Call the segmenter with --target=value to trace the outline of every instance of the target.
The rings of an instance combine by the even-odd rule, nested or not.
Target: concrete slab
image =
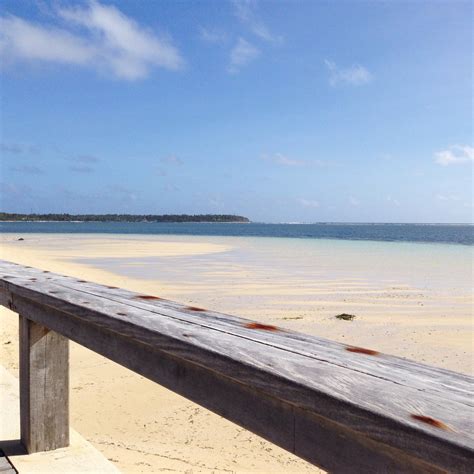
[[[21,474],[39,473],[56,474],[82,473],[97,474],[119,473],[121,472],[95,448],[77,432],[71,429],[70,434],[71,445],[67,448],[63,448],[52,451],[26,455],[20,443],[19,388],[19,381],[4,368],[0,366],[0,447],[6,454],[17,471]]]

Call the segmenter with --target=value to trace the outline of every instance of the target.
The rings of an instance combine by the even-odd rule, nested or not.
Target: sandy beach
[[[26,234],[23,242],[15,234],[3,234],[0,258],[88,280],[156,295],[185,303],[251,318],[338,341],[373,349],[467,374],[473,374],[472,278],[473,264],[471,247],[459,245],[268,238],[167,236]],[[246,431],[118,365],[75,344],[71,344],[71,425],[124,472],[320,472],[316,468]],[[18,377],[17,316],[2,307],[0,314],[0,364]],[[339,321],[334,315],[345,312],[356,316],[353,321]]]

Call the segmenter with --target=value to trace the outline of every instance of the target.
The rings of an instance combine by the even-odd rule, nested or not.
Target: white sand
[[[2,447],[10,459],[16,470],[22,474],[63,474],[67,473],[82,474],[118,474],[120,471],[86,440],[74,430],[70,428],[70,443],[68,447],[50,451],[31,454],[25,454],[17,448],[20,435],[19,383],[9,372],[0,364],[0,441],[8,441]]]
[[[413,359],[464,373],[473,373],[472,348],[472,249],[462,246],[330,241],[304,241],[285,239],[217,237],[74,235],[24,235],[26,241],[16,242],[16,236],[4,234],[0,258],[105,284],[117,286],[273,323],[300,331]],[[149,381],[79,346],[72,344],[71,365],[71,425],[125,472],[155,472],[162,470],[181,472],[319,472],[315,468],[263,440]],[[4,308],[0,314],[0,363],[13,373],[17,372],[17,318]],[[333,315],[346,311],[357,316],[354,322],[338,321]]]

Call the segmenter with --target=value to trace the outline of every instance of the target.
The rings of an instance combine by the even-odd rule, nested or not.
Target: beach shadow
[[[0,441],[0,451],[4,452],[6,456],[26,455],[27,453],[26,449],[19,438],[15,440],[4,440]]]

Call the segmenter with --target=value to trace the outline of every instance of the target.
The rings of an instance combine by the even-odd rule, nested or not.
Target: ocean
[[[326,239],[401,242],[444,243],[449,244],[474,245],[474,226],[467,224],[377,224],[328,223],[308,224],[220,223],[152,223],[72,222],[0,222],[0,233],[12,233],[20,235],[24,233],[42,233],[129,234],[152,235],[228,236],[289,238],[308,239]]]

